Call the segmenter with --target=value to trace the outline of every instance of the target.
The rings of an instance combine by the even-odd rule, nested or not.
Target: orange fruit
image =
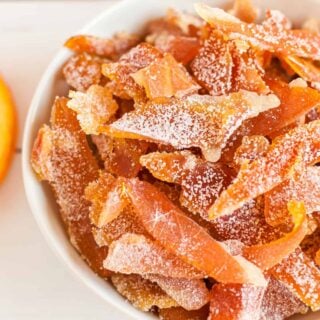
[[[16,116],[15,107],[12,96],[9,89],[2,78],[0,76],[0,135],[1,139],[0,146],[0,183],[4,179],[11,161],[15,145],[17,129]]]

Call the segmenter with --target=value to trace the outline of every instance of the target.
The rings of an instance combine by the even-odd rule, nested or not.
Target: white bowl
[[[57,213],[57,207],[50,191],[44,184],[39,183],[34,174],[29,160],[32,146],[38,130],[43,123],[48,122],[51,106],[56,95],[65,95],[67,88],[61,76],[61,67],[71,54],[67,49],[61,49],[46,70],[39,84],[32,100],[25,127],[23,143],[23,154],[22,161],[25,190],[33,214],[42,232],[50,246],[72,271],[89,287],[108,303],[121,310],[134,319],[156,319],[152,315],[140,312],[129,304],[115,291],[111,285],[94,274],[73,248],[62,226]],[[187,0],[149,0],[145,1],[139,0],[126,0],[119,3],[101,14],[78,33],[82,33],[108,37],[119,31],[138,32],[147,20],[163,15],[168,7],[174,7],[185,10],[193,11],[193,1]],[[255,3],[261,8],[273,8],[281,10],[287,14],[294,22],[299,23],[310,17],[320,18],[320,0],[259,0]],[[320,319],[318,313],[302,316],[296,316],[295,319],[312,320]],[[229,1],[221,0],[213,0],[208,3],[217,7],[226,5]]]

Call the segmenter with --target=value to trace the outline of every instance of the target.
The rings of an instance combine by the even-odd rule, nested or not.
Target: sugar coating
[[[175,278],[170,278],[159,275],[148,275],[147,278],[152,281],[157,283],[162,289],[180,305],[187,310],[195,310],[199,309],[208,303],[210,298],[209,292],[203,280],[199,280],[195,279],[191,280]]]
[[[221,150],[225,145],[227,141],[232,134],[241,124],[246,119],[256,116],[261,112],[279,106],[279,101],[275,95],[261,96],[253,92],[241,91],[222,97],[218,97],[194,95],[186,97],[185,99],[156,99],[144,105],[144,107],[126,114],[121,118],[110,125],[109,134],[127,137],[139,137],[143,139],[169,144],[178,149],[194,147],[200,147],[206,159],[213,162],[219,160]]]
[[[157,284],[146,279],[138,275],[134,275],[114,274],[111,278],[112,283],[120,294],[130,301],[135,307],[143,311],[148,311],[154,306],[161,308],[169,308],[178,306],[178,303],[166,294]]]
[[[296,296],[307,305],[310,306],[313,311],[317,311],[320,307],[320,271],[313,261],[309,258],[298,248],[295,252],[290,255],[279,264],[272,269],[272,273],[275,278],[284,283],[285,283]]]
[[[112,92],[108,88],[97,85],[91,85],[86,93],[71,91],[70,90],[69,95],[70,101],[68,101],[67,106],[74,111],[77,112],[77,119],[78,119],[82,129],[86,134],[98,134],[99,128],[108,122],[118,109],[118,105],[112,96]]]
[[[118,240],[113,242],[109,248],[108,256],[104,262],[104,267],[115,272],[118,272],[128,274],[134,273],[143,275],[148,274],[155,274],[168,277],[189,279],[198,278],[203,278],[204,274],[198,271],[175,256],[171,254],[151,240],[142,235],[129,233],[125,234]]]

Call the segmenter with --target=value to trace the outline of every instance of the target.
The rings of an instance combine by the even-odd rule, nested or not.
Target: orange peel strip
[[[241,256],[231,256],[223,245],[215,240],[201,227],[187,216],[179,209],[162,193],[149,183],[133,179],[124,179],[124,183],[126,187],[126,192],[131,201],[140,220],[148,232],[162,245],[185,261],[218,281],[226,283],[254,283],[265,284],[264,278],[260,270]]]
[[[74,111],[77,112],[77,119],[78,119],[82,129],[86,134],[96,134],[99,132],[99,128],[107,123],[116,112],[118,108],[118,105],[112,96],[112,92],[107,87],[103,87],[98,85],[93,85],[89,87],[86,93],[71,91],[69,93],[69,98],[72,99],[68,101],[67,106]]]
[[[211,95],[221,95],[230,93],[232,90],[232,70],[234,65],[231,53],[231,44],[223,38],[223,35],[218,32],[212,32],[208,39],[204,43],[200,49],[198,54],[192,62],[191,65],[191,69],[194,76],[201,85],[208,90]]]
[[[314,82],[320,82],[320,68],[315,65],[312,61],[295,56],[285,56],[281,57],[292,69],[295,72],[303,79],[307,81]]]
[[[218,8],[213,8],[203,3],[199,3],[195,5],[196,12],[207,22],[213,27],[227,34],[232,39],[240,39],[248,41],[253,47],[276,53],[287,55],[295,55],[316,60],[320,60],[320,35],[306,30],[289,30],[285,28],[279,28],[279,25],[271,25],[267,20],[262,24],[247,24],[235,17]],[[283,16],[281,12],[279,14]]]
[[[51,115],[51,128],[45,125],[40,129],[32,150],[32,164],[35,171],[38,175],[40,179],[48,181],[56,196],[56,200],[60,207],[60,213],[73,244],[94,271],[104,278],[110,275],[109,271],[103,268],[103,261],[107,254],[106,248],[99,248],[94,239],[92,233],[92,227],[89,216],[90,204],[84,197],[85,189],[87,185],[98,177],[98,165],[87,142],[86,136],[81,130],[75,113],[67,107],[67,98],[56,98]]]
[[[207,219],[207,211],[219,195],[223,189],[229,185],[233,176],[233,171],[228,167],[220,163],[213,163],[205,161],[197,157],[190,152],[185,151],[168,153],[164,152],[155,152],[142,156],[140,159],[141,164],[149,170],[153,176],[160,180],[181,185],[180,201],[181,205],[187,208],[191,212],[200,214],[205,219]]]
[[[137,84],[145,88],[146,94],[149,99],[153,99],[159,97],[173,97],[171,96],[180,97],[197,92],[201,87],[196,83],[194,81],[187,71],[184,66],[178,63],[171,54],[165,53],[163,57],[154,61],[148,66],[131,75]]]
[[[307,87],[291,86],[284,82],[278,79],[271,79],[269,75],[266,78],[266,82],[272,92],[277,95],[281,102],[280,106],[261,113],[256,117],[244,121],[240,127],[229,140],[231,143],[227,144],[228,151],[224,151],[224,157],[231,158],[237,148],[240,144],[243,136],[257,135],[270,136],[274,133],[280,132],[282,128],[292,124],[302,116],[320,104],[320,92],[311,88]]]
[[[102,129],[102,132],[115,137],[147,140],[171,145],[180,149],[184,148],[195,147],[201,148],[205,158],[209,161],[215,162],[220,158],[221,150],[225,145],[227,141],[232,134],[240,125],[245,120],[256,116],[261,112],[277,107],[281,103],[275,95],[259,95],[253,92],[245,91],[241,91],[225,96],[218,97],[195,95],[185,97],[183,100],[175,98],[167,99],[164,98],[152,100],[133,111],[125,114],[123,117]]]
[[[320,266],[320,248],[316,253],[315,259],[315,263],[319,266]]]
[[[308,311],[308,307],[295,296],[286,285],[277,280],[272,276],[268,279],[268,286],[265,292],[261,307],[261,319],[265,320],[276,319],[286,319],[293,315],[297,313],[305,313]]]
[[[133,275],[115,274],[111,276],[111,280],[117,291],[132,303],[134,307],[146,312],[152,309],[153,306],[156,306],[160,308],[165,308],[178,307],[178,303],[166,294],[157,284],[150,281],[138,275]]]
[[[65,42],[64,46],[76,52],[82,53],[85,52],[91,54],[105,57],[110,58],[116,58],[137,44],[139,40],[138,36],[126,34],[119,34],[110,39],[102,38],[94,36],[88,35],[78,35],[71,37]]]
[[[165,30],[159,34],[155,36],[154,43],[155,47],[159,49],[163,53],[167,52],[171,54],[177,61],[185,65],[189,64],[195,57],[199,51],[200,43],[199,39],[195,37],[190,37],[168,34]]]
[[[260,244],[248,247],[243,248],[243,254],[246,258],[254,263],[258,266],[263,270],[269,269],[276,265],[284,258],[294,251],[299,245],[306,235],[308,231],[308,227],[305,209],[303,202],[290,201],[288,204],[288,209],[292,217],[294,225],[292,231],[281,238],[266,244]]]
[[[197,279],[202,279],[204,274],[187,264],[177,257],[170,253],[154,242],[142,235],[127,233],[110,245],[107,258],[104,262],[104,267],[109,270],[120,273],[129,274],[138,274],[142,275],[149,274],[154,274],[174,278]]]
[[[245,319],[260,320],[260,309],[266,287],[258,287],[250,285],[228,284],[216,284],[212,287],[211,291],[210,314],[208,320],[228,320]]]
[[[123,99],[142,99],[144,96],[144,89],[136,83],[131,76],[131,74],[136,72],[141,69],[146,67],[155,60],[162,57],[162,53],[158,49],[147,43],[140,43],[122,56],[117,62],[103,64],[101,70],[103,75],[112,80],[107,85],[112,90],[113,94]]]
[[[305,205],[308,214],[320,210],[319,198],[320,196],[320,183],[319,178],[320,172],[320,168],[315,166],[303,168],[293,176],[265,194],[265,207],[264,212],[266,220],[269,224],[274,226],[279,224],[288,222],[288,212],[286,204],[290,199],[294,199],[298,201],[303,201]]]
[[[219,216],[230,214],[237,209],[250,200],[272,189],[288,178],[298,164],[303,163],[307,165],[315,163],[320,159],[320,119],[304,125],[302,125],[292,130],[274,141],[265,157],[261,157],[250,163],[244,163],[241,167],[237,177],[229,187],[222,192],[220,196],[209,210],[209,218],[213,219]]]
[[[291,254],[279,264],[272,268],[270,271],[273,276],[288,287],[297,297],[314,311],[320,310],[320,270],[311,259],[298,248],[296,251]]]
[[[128,139],[118,138],[113,138],[102,134],[100,135],[93,135],[92,138],[93,143],[95,144],[97,148],[102,161],[104,161],[104,166],[105,170],[117,176],[121,176],[129,178],[136,177],[140,170],[141,170],[141,166],[139,162],[140,157],[145,154],[149,146],[147,142],[139,140]]]
[[[266,79],[266,81],[273,93],[279,97],[281,103],[278,107],[259,114],[257,117],[245,121],[239,129],[239,132],[246,132],[246,135],[267,135],[284,127],[291,124],[301,116],[305,114],[310,110],[320,104],[320,92],[311,88],[297,87],[298,86],[291,87],[283,81],[271,79]]]
[[[101,70],[101,66],[104,61],[103,59],[84,53],[73,55],[69,60],[68,60],[64,66],[62,71],[66,81],[68,85],[75,89],[79,91],[85,91],[92,85],[100,83],[102,76]]]
[[[204,280],[194,279],[172,278],[157,275],[144,275],[147,279],[154,282],[158,284],[160,288],[176,301],[177,301],[180,306],[187,310],[197,310],[201,308],[208,303],[210,298],[209,291],[206,287]]]

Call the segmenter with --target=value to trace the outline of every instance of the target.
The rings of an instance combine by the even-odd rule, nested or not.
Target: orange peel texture
[[[87,261],[91,268],[101,276],[106,277],[111,273],[103,268],[103,261],[107,253],[106,248],[99,248],[92,235],[89,214],[90,203],[84,197],[85,189],[87,185],[98,177],[98,165],[87,142],[86,136],[80,129],[75,113],[67,107],[67,98],[56,98],[52,111],[51,118],[51,127],[45,125],[40,129],[32,150],[32,165],[39,178],[42,180],[48,181],[54,192],[60,208],[61,215],[73,244],[83,258]],[[75,184],[75,177],[78,178]]]
[[[129,274],[133,273],[142,275],[149,274],[155,274],[167,277],[191,279],[203,278],[204,274],[192,267],[173,255],[167,252],[156,243],[142,235],[126,233],[118,240],[113,242],[109,249],[108,255],[104,263],[105,268],[119,273]]]
[[[220,196],[209,210],[209,217],[213,219],[221,215],[230,214],[237,209],[250,200],[272,189],[288,178],[300,163],[309,164],[315,163],[319,160],[320,152],[320,139],[320,121],[316,120],[308,124],[302,125],[288,132],[274,141],[266,155],[250,163],[244,163],[241,167],[237,177],[233,182]]]
[[[319,172],[319,168],[315,166],[309,166],[311,167],[302,168],[291,177],[270,191],[265,194],[265,209],[264,211],[266,219],[270,225],[276,225],[290,222],[289,216],[286,204],[290,199],[294,199],[297,201],[303,201],[308,215],[310,215],[314,212],[320,210],[318,200],[320,195]]]
[[[160,98],[152,100],[133,111],[126,114],[123,117],[101,130],[112,137],[139,139],[171,145],[179,149],[194,147],[199,147],[202,151],[206,160],[214,162],[219,160],[222,149],[231,135],[240,125],[245,120],[257,116],[259,113],[278,106],[279,102],[278,98],[274,95],[259,95],[255,93],[246,91],[241,91],[227,96],[217,97],[196,95],[188,96],[183,99],[171,98]]]
[[[240,256],[231,256],[222,244],[216,241],[202,228],[171,203],[168,198],[149,183],[133,179],[127,180],[125,182],[127,194],[131,201],[140,220],[146,229],[159,243],[191,265],[221,282],[248,283],[256,283],[265,284],[265,281],[259,269]],[[142,202],[145,206],[140,206]]]
[[[243,254],[246,258],[254,263],[258,266],[263,270],[269,269],[273,267],[290,254],[298,247],[306,235],[308,231],[307,221],[305,209],[303,202],[298,202],[292,201],[288,203],[288,210],[292,218],[294,225],[291,232],[287,234],[281,238],[265,244],[260,244],[249,247],[245,247],[243,250]]]
[[[294,30],[283,28],[283,24],[279,23],[268,23],[267,19],[261,24],[246,23],[218,8],[213,8],[205,4],[199,3],[195,7],[198,14],[214,28],[216,28],[226,34],[232,39],[239,39],[247,41],[254,47],[257,47],[264,50],[280,54],[291,55],[318,60],[320,59],[320,35],[306,30]],[[283,15],[279,13],[273,9],[274,15]]]
[[[64,46],[78,53],[86,53],[104,57],[113,59],[117,58],[121,55],[126,52],[131,48],[138,44],[139,39],[136,35],[124,34],[119,34],[110,39],[107,39],[89,35],[80,35],[74,36],[70,38],[65,42]]]
[[[271,274],[278,280],[285,284],[299,299],[314,311],[320,310],[320,273],[319,269],[313,261],[302,252],[299,247],[295,252],[292,253],[281,262],[270,270]]]
[[[200,88],[200,86],[196,84],[187,71],[182,65],[177,62],[171,54],[165,53],[163,58],[155,60],[148,66],[131,75],[135,82],[144,88],[149,99],[153,99],[159,97],[173,97],[171,96],[180,97],[197,92]]]
[[[12,96],[7,86],[2,78],[0,76],[0,132],[1,136],[0,151],[0,182],[2,182],[5,177],[12,159],[16,141],[17,129],[17,121],[16,116],[15,107]]]
[[[171,183],[175,183],[181,186],[180,201],[181,205],[185,207],[191,212],[195,214],[200,214],[202,218],[207,219],[207,210],[214,202],[219,195],[231,182],[233,175],[232,169],[221,163],[213,163],[205,161],[186,151],[172,153],[160,152],[150,153],[141,157],[140,160],[141,164],[149,170],[155,178]]]
[[[229,284],[215,284],[211,291],[210,314],[208,320],[228,320],[245,319],[260,320],[260,309],[264,295],[265,287],[256,287],[251,285]]]

